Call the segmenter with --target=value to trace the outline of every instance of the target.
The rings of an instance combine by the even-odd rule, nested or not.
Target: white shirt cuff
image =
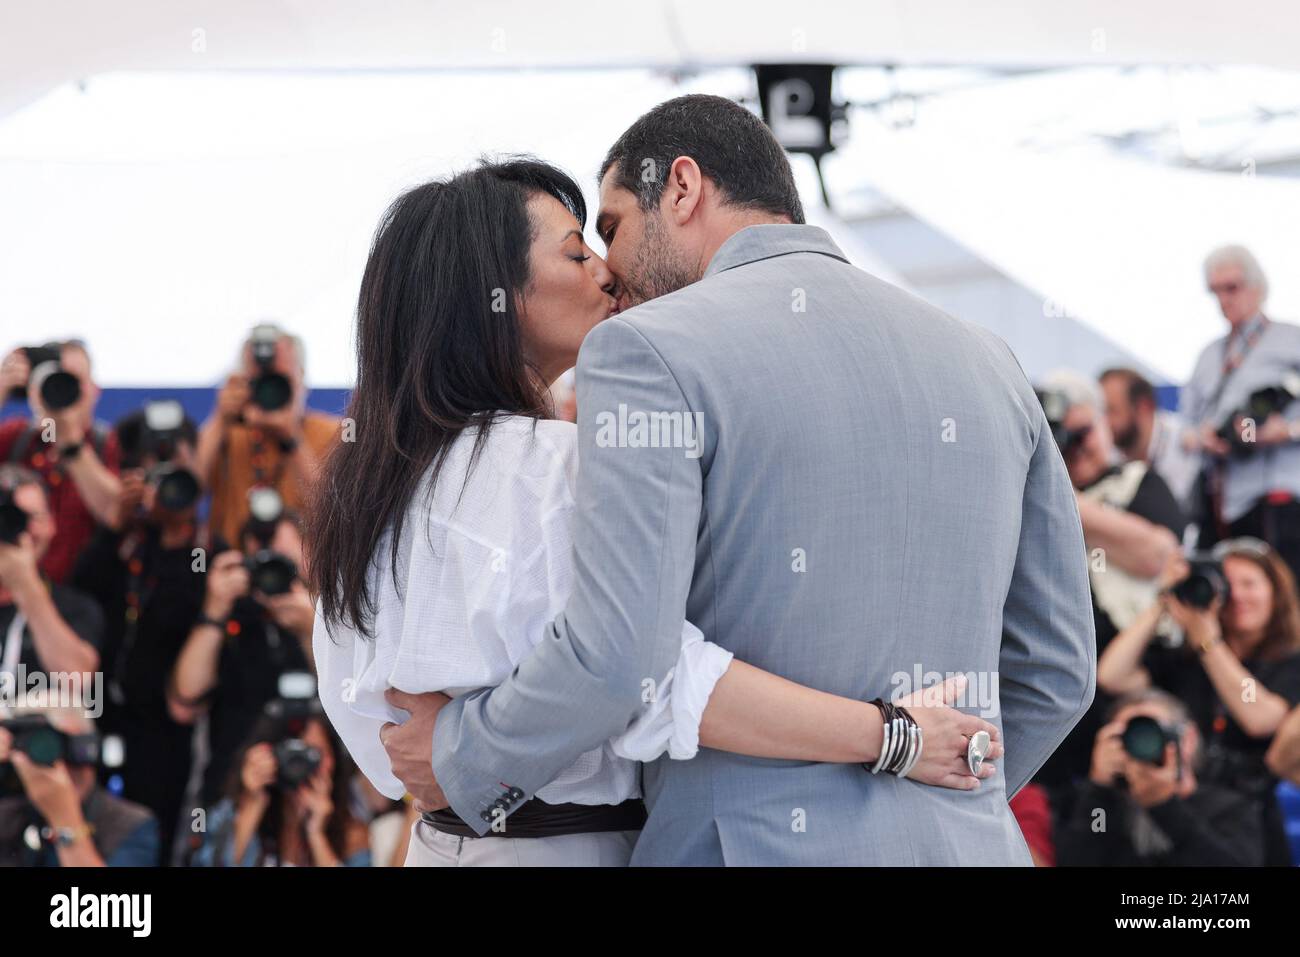
[[[698,751],[700,724],[710,696],[718,680],[730,665],[734,654],[704,639],[702,632],[689,622],[685,622],[682,631],[682,645],[676,664],[667,674],[653,698],[623,734],[610,741],[614,752],[622,758],[639,761],[653,761],[666,752],[671,759],[682,760],[693,758]]]

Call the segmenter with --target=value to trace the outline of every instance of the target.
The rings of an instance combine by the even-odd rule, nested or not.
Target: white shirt
[[[312,642],[323,708],[358,766],[380,792],[395,799],[405,793],[379,741],[379,728],[387,721],[403,722],[407,715],[388,706],[382,695],[389,686],[410,693],[441,691],[453,696],[481,687],[498,685],[543,639],[546,627],[563,609],[573,582],[571,523],[577,465],[576,428],[572,423],[511,416],[494,425],[466,482],[476,431],[467,429],[451,447],[431,496],[427,475],[407,510],[394,579],[391,557],[391,529],[382,537],[372,564],[371,583],[376,609],[372,641],[341,625],[329,635],[318,611]],[[732,653],[712,644],[688,621],[679,660],[659,684],[656,695],[622,735],[583,755],[536,795],[548,803],[615,804],[640,795],[636,761],[651,760],[667,751],[672,758],[691,758],[697,751],[700,719],[714,686],[731,661]]]

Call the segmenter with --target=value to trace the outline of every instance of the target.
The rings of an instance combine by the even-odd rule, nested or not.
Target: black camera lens
[[[1210,608],[1217,599],[1227,600],[1231,592],[1219,562],[1199,559],[1191,561],[1189,574],[1171,587],[1170,591],[1174,598],[1189,607],[1202,610]]]
[[[51,766],[58,760],[64,758],[64,735],[50,725],[46,724],[42,726],[26,728],[14,734],[13,747],[27,755],[34,763],[45,766]]]
[[[183,511],[193,505],[200,495],[200,485],[195,475],[187,469],[165,464],[154,471],[153,478],[157,488],[157,501],[160,507],[167,511],[176,512]]]
[[[11,493],[5,492],[0,492],[0,542],[15,544],[27,527],[28,521],[28,513],[13,503]]]
[[[1165,746],[1173,739],[1170,732],[1155,719],[1148,716],[1136,716],[1129,721],[1122,734],[1122,743],[1125,751],[1136,760],[1158,766],[1164,763]]]
[[[279,742],[273,750],[277,763],[278,784],[282,789],[293,790],[309,780],[321,765],[322,757],[321,752],[300,739],[292,738]]]
[[[288,378],[280,373],[266,372],[254,378],[250,384],[251,401],[260,408],[269,412],[281,409],[288,405],[292,397],[292,386]]]
[[[48,374],[42,381],[39,389],[42,402],[49,411],[59,411],[74,405],[81,397],[81,388],[79,380],[72,374],[62,370],[58,370]]]
[[[245,561],[250,574],[250,583],[253,590],[269,596],[287,593],[297,577],[297,568],[294,562],[287,557],[264,549]]]

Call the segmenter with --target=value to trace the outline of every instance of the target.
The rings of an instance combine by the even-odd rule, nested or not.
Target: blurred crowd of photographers
[[[342,423],[307,407],[302,342],[275,325],[253,328],[206,421],[197,426],[175,401],[151,401],[109,427],[95,420],[97,390],[87,347],[78,340],[12,349],[0,364],[0,394],[25,399],[29,409],[0,422],[0,865],[388,865],[402,862],[414,811],[379,795],[354,768],[316,703],[311,646],[315,608],[304,581],[300,513]],[[1205,347],[1176,412],[1161,408],[1154,385],[1134,369],[1055,373],[1037,385],[1042,406],[1073,483],[1088,553],[1098,647],[1095,705],[1012,804],[1038,864],[1290,864],[1300,831],[1300,757],[1300,327],[1266,316],[1267,280],[1247,249],[1224,246],[1205,261],[1205,279],[1227,322],[1227,333]],[[556,414],[574,419],[572,377],[556,386]]]
[[[354,769],[318,706],[311,651],[314,608],[302,575],[301,506],[312,493],[320,461],[339,436],[340,420],[307,408],[302,342],[272,324],[253,328],[206,421],[196,425],[176,400],[151,401],[109,427],[94,419],[98,393],[88,349],[79,340],[12,349],[0,364],[0,395],[25,399],[29,409],[0,423],[0,865],[386,865],[402,861],[413,811],[376,793]]]
[[[1286,782],[1300,783],[1300,477],[1300,327],[1266,315],[1267,279],[1251,252],[1238,245],[1212,251],[1204,263],[1205,281],[1227,323],[1226,334],[1204,347],[1176,411],[1160,409],[1152,382],[1131,368],[1107,368],[1095,380],[1065,369],[1047,377],[1036,389],[1073,484],[1088,553],[1097,641],[1097,693],[1093,706],[1013,805],[1037,858],[1059,864],[1135,865],[1144,864],[1290,865],[1300,840],[1300,792]]]

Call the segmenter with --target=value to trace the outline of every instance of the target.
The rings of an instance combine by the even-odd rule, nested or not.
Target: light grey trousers
[[[509,838],[501,837],[463,838],[439,832],[418,818],[414,825],[404,867],[620,867],[627,866],[639,832],[629,831],[587,833],[535,838]]]

